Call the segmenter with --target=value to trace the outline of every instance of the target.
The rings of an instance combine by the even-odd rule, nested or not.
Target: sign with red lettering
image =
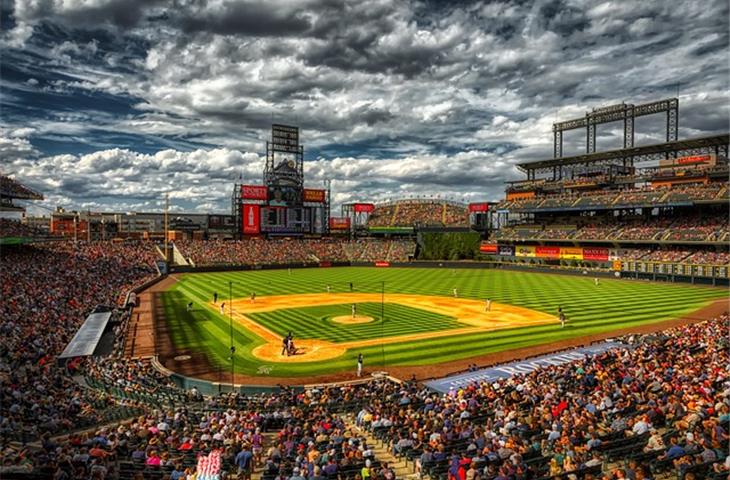
[[[609,261],[609,250],[606,248],[583,248],[583,260],[602,261]]]
[[[241,185],[241,196],[243,199],[260,200],[268,200],[268,190],[266,186],[254,185]]]
[[[536,257],[557,259],[560,258],[560,247],[544,246],[535,246],[535,253]]]
[[[370,213],[374,211],[375,207],[373,204],[365,203],[357,203],[355,204],[354,205],[354,211],[357,213]]]
[[[481,203],[470,203],[469,206],[469,212],[472,213],[483,213],[488,211],[489,207],[488,203],[483,202]]]
[[[246,235],[256,235],[260,233],[260,205],[254,205],[244,204],[242,208],[242,217],[243,233]]]
[[[676,161],[677,164],[689,164],[704,163],[709,162],[713,159],[711,155],[697,155],[693,156],[689,156],[678,158]]]
[[[390,263],[386,261],[377,261],[373,264],[377,267],[389,267],[390,265]]]
[[[480,252],[483,253],[492,254],[496,254],[498,251],[498,245],[496,244],[482,243],[480,246]]]
[[[324,203],[325,199],[325,190],[313,189],[303,189],[303,201],[306,202],[320,203]]]
[[[329,226],[331,230],[348,230],[350,227],[350,217],[331,217],[329,220]]]

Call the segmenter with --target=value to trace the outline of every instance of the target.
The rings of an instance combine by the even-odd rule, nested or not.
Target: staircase
[[[400,204],[397,203],[393,211],[393,214],[389,222],[389,226],[393,226],[398,216],[398,213]]]
[[[387,463],[394,471],[396,479],[400,480],[408,478],[417,478],[417,474],[414,473],[414,464],[407,465],[405,459],[400,459],[393,456],[389,450],[387,444],[382,443],[372,435],[366,429],[361,429],[351,422],[347,420],[347,424],[353,431],[357,431],[361,436],[365,437],[374,454],[375,458],[382,463]]]

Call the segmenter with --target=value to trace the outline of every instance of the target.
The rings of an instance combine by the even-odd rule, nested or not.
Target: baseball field
[[[727,294],[726,289],[641,281],[601,279],[597,286],[592,276],[583,277],[485,269],[332,267],[328,268],[183,274],[171,276],[175,283],[159,294],[160,309],[175,355],[203,354],[211,370],[230,370],[232,366],[239,375],[293,378],[334,375],[354,371],[358,354],[363,354],[366,370],[436,364],[498,352],[548,344],[690,316]],[[290,356],[282,353],[283,338],[291,331],[296,352]],[[557,315],[560,306],[568,322],[562,327]],[[236,351],[232,364],[230,351],[231,333]]]

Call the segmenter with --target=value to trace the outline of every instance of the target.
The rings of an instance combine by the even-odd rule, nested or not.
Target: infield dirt
[[[312,294],[259,297],[254,303],[247,299],[234,300],[232,305],[235,318],[248,329],[267,342],[255,348],[251,354],[264,361],[271,362],[311,362],[331,359],[343,355],[346,350],[378,345],[409,342],[425,339],[467,334],[500,329],[538,325],[558,321],[557,317],[541,312],[521,307],[492,302],[488,311],[486,301],[448,297],[406,294],[340,293],[331,294]],[[285,309],[330,305],[382,302],[398,304],[452,317],[464,326],[460,328],[339,343],[322,340],[294,340],[297,352],[294,356],[282,354],[282,337],[250,318],[247,314]],[[208,307],[215,309],[215,305],[211,302]]]

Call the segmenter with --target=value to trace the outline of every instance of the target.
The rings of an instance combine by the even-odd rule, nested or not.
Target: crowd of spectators
[[[666,470],[705,476],[726,475],[730,460],[727,453],[730,385],[725,367],[729,359],[726,337],[715,333],[728,329],[728,317],[724,315],[716,320],[698,325],[678,327],[653,337],[632,336],[634,349],[616,350],[565,365],[540,368],[531,373],[487,383],[472,384],[443,396],[426,392],[404,392],[397,401],[374,401],[358,413],[358,422],[389,443],[393,453],[413,460],[419,473],[433,475],[445,474],[450,478],[533,478],[575,473],[577,478],[602,478],[607,479],[650,478]]]
[[[55,432],[76,425],[98,421],[100,412],[113,404],[105,394],[85,395],[82,387],[60,374],[55,360],[94,307],[100,305],[114,307],[120,305],[129,289],[156,275],[153,265],[155,254],[151,244],[129,244],[56,242],[42,245],[4,247],[0,264],[0,330],[3,340],[0,344],[0,435],[16,437],[32,437],[48,432]]]
[[[11,237],[21,237],[32,238],[45,236],[48,234],[41,230],[22,223],[18,220],[6,218],[0,218],[0,238]]]
[[[237,241],[214,240],[202,241],[178,241],[176,245],[185,258],[191,259],[194,265],[214,265],[218,264],[233,265],[308,263],[348,261],[407,261],[415,249],[415,242],[408,240],[359,239],[354,241],[330,238],[332,239],[284,239],[280,240],[248,239]]]
[[[466,206],[441,200],[404,200],[391,203],[377,205],[368,220],[368,226],[377,227],[393,226],[398,227],[410,227],[418,225],[425,226],[468,226],[468,211]]]
[[[721,241],[730,230],[728,226],[727,218],[724,219],[712,217],[714,218],[683,218],[673,221],[671,225],[667,230],[666,234],[662,236],[662,240],[669,241]]]
[[[687,258],[692,252],[688,250],[680,249],[657,249],[642,257],[642,260],[675,263],[681,262]]]
[[[602,222],[598,221],[578,225],[559,224],[528,224],[503,227],[495,232],[495,239],[502,240],[600,240],[613,241],[630,240],[685,241],[696,241],[715,242],[724,241],[730,234],[729,223],[718,214],[706,217],[661,217],[657,218],[629,217],[622,219],[609,218]]]
[[[693,253],[685,259],[685,263],[704,265],[726,265],[730,264],[730,252],[726,250],[724,251],[716,251],[700,250]]]
[[[727,182],[715,182],[706,184],[677,185],[670,187],[647,187],[618,191],[599,190],[578,192],[570,191],[558,194],[540,195],[533,198],[505,200],[497,208],[515,211],[534,209],[549,209],[575,207],[625,207],[655,205],[697,201],[704,201],[722,198],[727,194]]]

